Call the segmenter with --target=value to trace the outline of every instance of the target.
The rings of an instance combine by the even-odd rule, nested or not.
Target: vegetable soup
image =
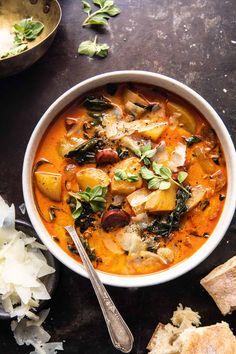
[[[216,134],[204,117],[192,106],[177,96],[154,86],[129,83],[103,85],[78,99],[55,119],[46,131],[37,151],[33,170],[35,202],[44,225],[53,239],[65,252],[78,261],[80,261],[75,245],[63,226],[75,224],[77,232],[91,260],[97,269],[110,273],[129,275],[145,274],[164,270],[189,257],[201,247],[211,235],[218,221],[222,211],[227,188],[227,173],[223,151]]]

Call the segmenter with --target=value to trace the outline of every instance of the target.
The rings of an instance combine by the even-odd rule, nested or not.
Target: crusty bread
[[[168,324],[166,325],[159,323],[147,347],[149,354],[236,354],[236,339],[229,327],[227,323],[223,322],[210,326],[202,327],[198,327],[200,323],[200,317],[197,312],[193,312],[189,307],[183,308],[181,303],[175,312],[174,312],[171,320],[173,324]]]
[[[184,354],[236,354],[236,338],[230,329],[228,324],[224,322],[213,325],[204,327],[194,328],[190,328],[185,330],[180,334],[178,339],[174,342],[174,347],[179,350],[179,353]]]
[[[236,255],[226,262],[212,270],[208,275],[201,280],[201,284],[212,297],[223,315],[230,313],[236,309]]]

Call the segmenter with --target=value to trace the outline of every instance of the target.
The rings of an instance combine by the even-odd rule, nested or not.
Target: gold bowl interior
[[[14,67],[12,67],[13,73],[21,71],[20,68],[24,69],[41,57],[51,44],[51,40],[55,33],[61,18],[61,9],[57,0],[0,0],[0,52],[7,51],[12,43],[14,38],[13,25],[23,19],[33,17],[33,21],[41,21],[44,25],[44,29],[36,39],[32,41],[28,41],[28,49],[21,53],[11,57],[0,59],[0,77],[4,74],[12,74],[7,72],[6,67],[3,63],[9,61],[17,60],[24,57],[24,61],[27,54],[40,46],[44,47],[40,50],[37,50],[33,56],[32,54],[30,60],[26,60],[27,65],[22,65],[25,63],[18,63],[16,71]],[[44,43],[48,40],[48,45]]]

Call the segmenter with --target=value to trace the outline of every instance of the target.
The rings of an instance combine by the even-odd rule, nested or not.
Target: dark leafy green
[[[123,149],[120,147],[118,147],[117,150],[118,155],[120,160],[121,160],[125,159],[129,157],[129,151],[127,149]]]
[[[97,138],[94,138],[82,144],[74,150],[70,151],[69,153],[65,155],[66,158],[70,158],[74,160],[75,160],[76,163],[80,165],[90,163],[94,163],[96,162],[95,155],[97,150],[103,148],[104,144],[102,140]]]
[[[106,85],[106,89],[109,95],[114,96],[116,93],[118,88],[118,84],[110,83]]]
[[[95,249],[92,249],[89,244],[87,240],[80,236],[80,239],[90,260],[92,261],[96,261],[97,259],[96,253]],[[75,246],[70,244],[68,244],[68,249],[73,253],[79,255],[79,254]]]
[[[186,213],[188,209],[187,208],[186,203],[190,196],[189,193],[190,193],[190,189],[188,189],[188,193],[182,189],[178,189],[176,196],[176,207],[174,211],[169,214],[165,220],[164,221],[161,217],[157,217],[152,224],[147,227],[147,231],[154,234],[167,238],[169,237],[172,232],[177,230],[179,229],[182,216]]]
[[[199,137],[194,135],[195,136],[190,136],[189,138],[185,138],[185,140],[187,144],[188,147],[190,147],[194,144],[199,142],[203,140]]]
[[[217,165],[220,165],[219,158],[215,157],[212,158],[213,162]]]
[[[91,95],[89,96],[87,96],[83,102],[83,105],[88,109],[94,111],[101,112],[113,107],[113,106],[110,100],[104,97],[105,96],[98,97]]]

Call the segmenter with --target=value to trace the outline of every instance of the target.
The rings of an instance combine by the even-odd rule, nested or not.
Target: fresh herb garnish
[[[85,142],[80,145],[76,149],[71,151],[67,154],[64,156],[67,158],[71,158],[75,160],[77,164],[82,165],[80,164],[94,163],[96,162],[95,155],[97,150],[103,148],[104,144],[102,140],[97,138],[93,138],[88,141]]]
[[[93,117],[93,121],[91,123],[92,126],[97,126],[101,124],[102,122],[103,114],[101,113],[88,112],[88,114],[92,119]]]
[[[72,214],[73,218],[77,218],[81,215],[83,207],[82,206],[82,202],[88,203],[92,209],[92,211],[96,213],[96,212],[103,211],[105,208],[105,202],[106,202],[105,198],[104,198],[107,192],[107,188],[105,187],[97,186],[93,188],[87,187],[85,191],[83,192],[73,193],[75,192],[70,192],[69,195],[75,198],[76,202],[76,206]]]
[[[2,53],[0,58],[2,59],[13,56],[19,54],[24,51],[28,48],[27,44],[22,44],[15,46],[10,49],[9,51]]]
[[[89,96],[88,96],[84,99],[83,104],[87,109],[98,112],[101,112],[105,110],[113,107],[113,105],[110,100],[106,98],[103,96],[98,97],[91,95]]]
[[[106,57],[108,55],[109,45],[105,43],[97,43],[97,36],[95,36],[94,40],[88,40],[81,42],[78,49],[78,53],[82,55],[86,55],[90,57],[96,56],[102,58]]]
[[[126,173],[124,170],[118,169],[115,171],[114,178],[117,181],[124,181],[128,180],[126,181],[133,183],[131,182],[135,182],[139,180],[139,176],[134,174],[128,173],[130,172]]]
[[[42,22],[38,21],[33,21],[31,16],[31,18],[27,18],[22,20],[14,25],[14,30],[16,34],[16,36],[15,40],[17,43],[21,43],[26,40],[29,41],[35,40],[40,33],[41,33],[44,28],[44,24]]]
[[[147,167],[148,166],[151,164],[150,160],[156,153],[157,149],[155,148],[152,149],[152,147],[151,143],[149,143],[143,146],[138,149],[133,150],[133,151]]]
[[[94,4],[100,7],[97,11],[91,13],[92,9],[90,5],[87,1],[82,0],[83,8],[83,10],[88,16],[83,23],[82,26],[91,25],[107,25],[108,23],[109,18],[117,15],[120,13],[120,9],[115,5],[113,0],[93,0]]]
[[[169,237],[169,236],[172,232],[177,230],[179,229],[182,216],[186,213],[188,209],[187,208],[186,203],[190,196],[190,192],[180,189],[178,189],[176,196],[176,207],[173,212],[172,212],[168,215],[166,219],[163,220],[162,217],[157,217],[152,224],[147,227],[147,231],[163,237]]]
[[[199,137],[194,135],[195,136],[190,136],[189,138],[185,138],[185,140],[187,144],[188,147],[190,147],[194,144],[199,142],[203,140]]]
[[[190,194],[189,192],[182,184],[187,177],[188,176],[187,172],[183,171],[179,172],[177,177],[178,181],[174,180],[172,177],[172,173],[170,169],[169,168],[155,162],[153,162],[152,167],[154,171],[154,172],[150,170],[146,167],[144,166],[140,169],[140,173],[143,179],[147,181],[148,183],[148,187],[149,189],[158,190],[156,189],[164,190],[168,189],[171,187],[171,183],[175,183],[176,185],[182,189],[187,193]]]
[[[22,20],[14,25],[13,28],[15,35],[14,39],[13,46],[10,50],[4,53],[2,53],[0,58],[5,58],[13,56],[18,54],[24,51],[29,48],[28,47],[27,42],[30,41],[35,40],[37,37],[42,31],[44,27],[43,23],[39,21],[33,21],[31,16],[31,18],[27,18]]]

